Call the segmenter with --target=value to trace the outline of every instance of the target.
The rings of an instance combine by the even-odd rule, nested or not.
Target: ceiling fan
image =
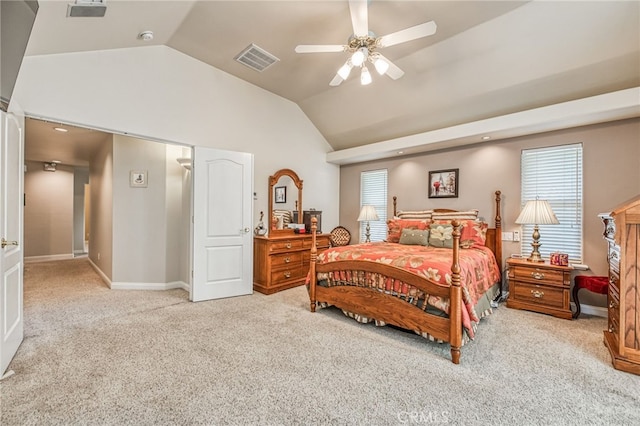
[[[349,0],[350,15],[354,32],[346,45],[298,45],[295,49],[295,53],[346,52],[350,52],[350,56],[329,84],[333,86],[337,86],[347,79],[353,67],[361,67],[361,75],[360,80],[362,85],[366,85],[372,82],[371,75],[366,65],[367,61],[373,64],[377,72],[381,75],[385,74],[395,80],[403,76],[404,72],[380,53],[378,49],[432,35],[436,32],[437,27],[435,22],[431,21],[411,27],[377,38],[374,33],[370,32],[368,26],[368,0]]]

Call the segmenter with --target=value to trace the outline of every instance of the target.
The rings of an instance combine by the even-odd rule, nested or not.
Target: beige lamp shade
[[[527,202],[515,222],[518,224],[530,224],[534,225],[549,224],[558,224],[559,222],[548,201],[536,199],[528,201]]]
[[[363,206],[360,212],[358,219],[357,219],[359,222],[364,221],[375,221],[379,220],[379,218],[377,214],[374,206],[368,205],[364,205],[366,206]]]

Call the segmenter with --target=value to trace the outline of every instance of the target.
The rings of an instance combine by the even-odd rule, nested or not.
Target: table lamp
[[[366,221],[366,229],[365,238],[366,236],[365,242],[370,242],[370,221],[376,221],[380,219],[377,214],[374,206],[368,205],[364,205],[361,209],[358,219],[359,222]]]
[[[532,235],[533,241],[531,244],[533,248],[530,257],[526,259],[531,262],[544,262],[539,251],[540,242],[539,244],[540,235],[538,225],[545,224],[558,224],[559,222],[555,214],[546,200],[528,200],[515,222],[518,224],[525,224],[534,225],[534,230]]]

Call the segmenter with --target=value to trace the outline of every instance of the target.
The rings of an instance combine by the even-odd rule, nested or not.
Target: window
[[[370,205],[374,206],[379,220],[369,222],[370,226],[370,241],[381,241],[386,239],[387,229],[387,169],[380,170],[366,171],[361,173],[361,183],[360,208],[365,205]],[[360,241],[365,241],[365,235],[367,222],[360,222]]]
[[[557,251],[568,254],[571,263],[582,263],[582,215],[583,211],[582,192],[582,144],[573,144],[560,146],[526,150],[522,150],[521,163],[521,208],[529,201],[537,198],[548,201],[560,223],[556,225],[540,225],[540,252],[543,258],[548,258],[551,253]],[[531,252],[533,225],[523,225],[521,244],[521,254],[528,256]]]

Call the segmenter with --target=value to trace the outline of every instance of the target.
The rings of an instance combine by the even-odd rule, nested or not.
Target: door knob
[[[18,242],[16,241],[8,241],[4,238],[2,238],[1,241],[1,247],[4,248],[8,245],[13,245],[18,246]]]
[[[243,233],[248,233],[250,232],[250,228],[249,227],[245,227],[243,231],[245,232]]]

